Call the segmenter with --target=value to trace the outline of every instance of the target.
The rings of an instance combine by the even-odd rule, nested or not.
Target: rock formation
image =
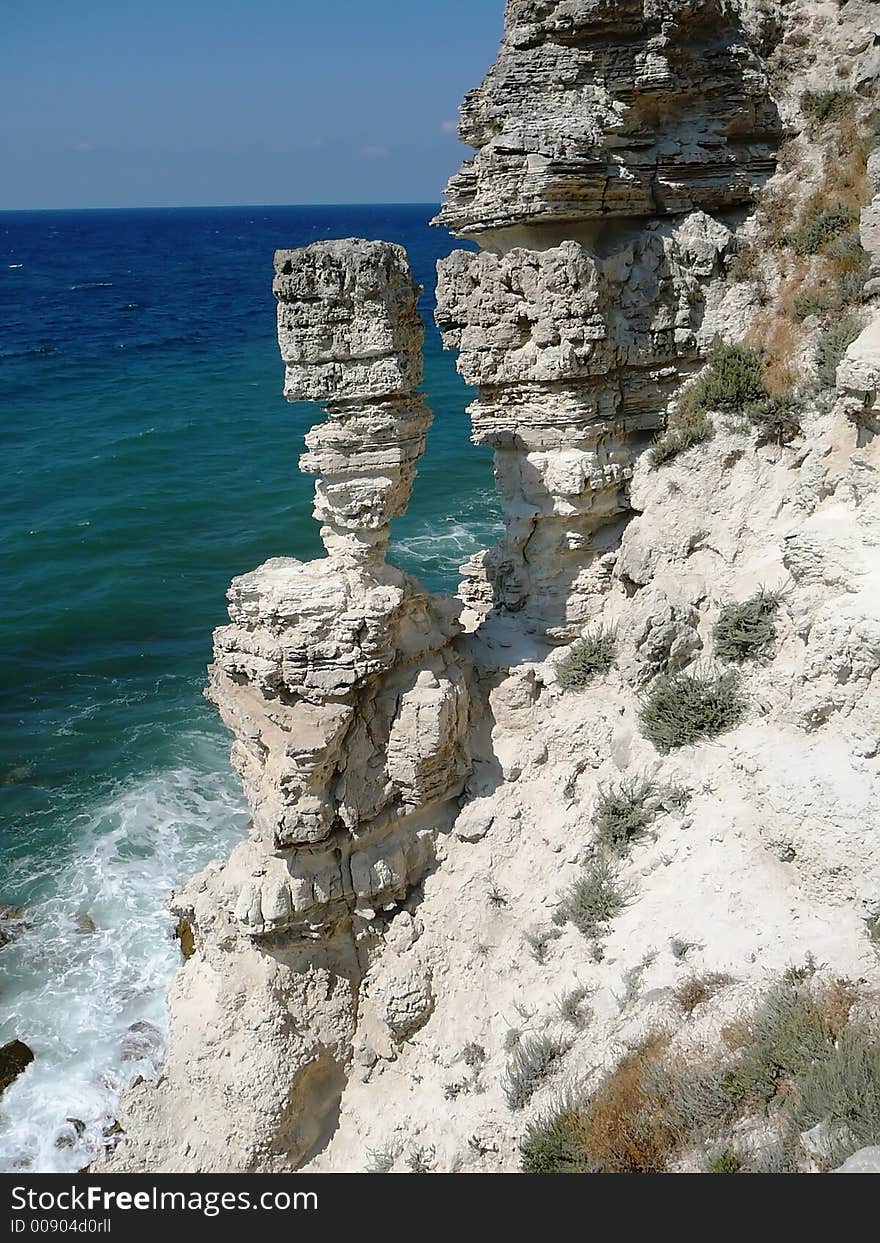
[[[560,1100],[601,1084],[625,1050],[660,1040],[678,1068],[693,1064],[699,1106],[710,1106],[707,1049],[727,1068],[738,1054],[718,1033],[741,1031],[773,980],[823,979],[856,1025],[880,1014],[876,939],[880,852],[866,830],[879,816],[880,654],[877,397],[880,393],[876,171],[847,134],[871,280],[856,289],[858,326],[829,389],[818,386],[814,356],[833,316],[794,317],[792,283],[815,275],[773,216],[800,228],[838,172],[832,134],[807,121],[805,90],[863,123],[879,82],[877,11],[855,0],[843,7],[806,0],[509,0],[499,60],[462,108],[462,134],[477,154],[451,182],[440,220],[484,248],[441,261],[437,320],[466,380],[475,385],[474,440],[492,445],[507,527],[502,543],[465,566],[469,633],[452,605],[385,562],[389,522],[404,510],[430,418],[422,400],[418,297],[401,248],[381,243],[327,242],[276,256],[278,323],[288,398],[321,402],[327,421],[309,432],[303,467],[317,476],[315,509],[328,557],[308,564],[278,558],[232,583],[229,625],[217,631],[209,693],[234,735],[233,757],[254,815],[251,836],[172,899],[190,954],[169,990],[170,1046],[162,1078],[127,1095],[111,1169],[517,1170],[524,1142]],[[643,452],[699,371],[714,337],[755,345],[757,365],[783,375],[759,409],[718,401],[700,438],[662,465]],[[736,688],[738,711],[718,734],[658,743],[644,716],[650,693],[678,671]],[[768,1139],[772,1111],[731,1124],[729,1099],[713,1124],[745,1168],[831,1168],[816,1134],[782,1153]],[[718,644],[719,617],[761,588],[775,610],[760,655],[731,658]],[[581,694],[565,690],[557,646],[589,624],[605,635],[611,653]],[[707,1129],[664,1155],[662,1168],[704,1169]],[[774,173],[781,123],[767,86],[770,76],[792,141]],[[844,231],[859,213],[851,205],[824,226]],[[634,820],[608,827],[615,798]],[[863,263],[847,233],[847,263]]]
[[[481,254],[457,251],[439,264],[437,321],[466,381],[480,390],[471,410],[475,443],[493,445],[507,528],[501,544],[468,566],[464,598],[487,599],[486,577],[495,603],[551,637],[568,637],[595,612],[604,577],[600,554],[614,547],[629,509],[625,493],[634,458],[664,419],[670,398],[706,350],[704,287],[721,273],[732,231],[707,213],[747,204],[772,168],[781,126],[760,64],[734,10],[717,2],[657,4],[631,0],[601,4],[511,0],[498,60],[462,108],[461,137],[478,152],[450,182],[438,221],[489,249]]]
[[[256,875],[244,886],[235,909],[243,928],[257,936],[296,927],[312,935],[354,905],[365,916],[402,898],[425,868],[444,804],[460,793],[467,768],[467,694],[461,670],[447,647],[459,627],[453,602],[428,595],[418,582],[385,562],[390,521],[405,510],[431,415],[415,388],[421,382],[423,329],[417,307],[418,293],[401,248],[379,242],[328,242],[276,255],[279,342],[285,365],[285,396],[325,403],[328,421],[310,430],[301,468],[317,475],[315,512],[328,557],[308,564],[278,558],[235,581],[229,591],[231,625],[217,631],[209,694],[236,738],[232,755],[253,811],[254,834],[260,853]]]
[[[348,239],[276,254],[274,283],[287,398],[322,402],[328,420],[310,431],[301,467],[317,476],[315,509],[328,557],[309,563],[279,557],[234,581],[229,592],[230,624],[217,630],[208,694],[235,737],[231,755],[253,813],[251,834],[222,867],[211,866],[173,899],[172,909],[187,932],[189,956],[174,988],[170,1045],[163,1085],[146,1102],[153,1136],[145,1169],[180,1161],[181,1145],[163,1124],[162,1104],[191,1102],[186,1168],[290,1168],[315,1144],[340,1091],[358,1007],[358,993],[376,937],[370,922],[404,900],[432,864],[437,836],[451,824],[469,767],[469,705],[465,671],[449,643],[460,630],[455,601],[429,595],[417,581],[384,561],[391,520],[405,510],[431,416],[420,394],[423,327],[417,308],[418,293],[401,246]],[[212,1034],[231,1044],[250,1039],[254,1024],[266,1033],[255,1080],[234,1093],[212,1046]],[[419,1019],[419,981],[402,1018],[388,1001],[388,1030],[400,1037]],[[193,1029],[174,1022],[196,1000],[211,1024]],[[236,1155],[223,1154],[231,1117],[236,1119]],[[218,1126],[207,1131],[194,1120],[214,1110]]]

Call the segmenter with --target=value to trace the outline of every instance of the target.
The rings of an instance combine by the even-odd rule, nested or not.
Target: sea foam
[[[32,928],[3,951],[4,995],[2,1039],[23,1038],[32,1048],[36,1059],[0,1100],[0,1168],[4,1171],[74,1172],[89,1162],[113,1121],[120,1091],[133,1076],[154,1074],[164,1049],[164,988],[181,959],[163,901],[168,892],[211,859],[224,856],[245,828],[246,816],[239,792],[214,740],[204,740],[204,760],[217,759],[218,767],[181,766],[130,783],[94,808],[76,839],[76,853],[55,864],[45,898],[26,911]],[[88,914],[97,929],[84,932],[77,917]]]

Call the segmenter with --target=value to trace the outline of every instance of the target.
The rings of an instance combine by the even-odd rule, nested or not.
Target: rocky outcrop
[[[110,1159],[115,1168],[291,1169],[320,1141],[342,1089],[358,1012],[360,990],[383,923],[432,867],[438,835],[450,827],[469,768],[469,696],[466,670],[451,644],[460,627],[458,602],[429,595],[419,582],[384,561],[391,520],[405,510],[431,416],[420,394],[423,327],[416,307],[419,293],[401,246],[348,239],[277,253],[275,287],[287,398],[322,402],[327,420],[310,431],[301,467],[316,476],[315,510],[328,556],[309,563],[279,557],[234,581],[229,592],[230,624],[217,630],[208,694],[235,737],[231,754],[253,813],[251,832],[224,864],[211,866],[173,897],[172,909],[187,932],[187,960],[170,993],[171,1032],[166,1068],[158,1089],[134,1089],[123,1126],[127,1139]],[[429,1010],[423,982],[411,974],[381,1007],[389,1041],[403,1039]],[[249,1064],[248,1083],[233,1082],[242,1056]]]
[[[540,230],[547,246],[580,233],[592,238],[597,220],[687,213],[695,208],[713,212],[745,202],[772,170],[781,125],[767,92],[766,78],[734,7],[719,0],[507,0],[504,35],[498,57],[481,86],[468,94],[461,108],[461,138],[477,152],[451,180],[439,221],[455,232],[489,245],[533,245],[532,234],[523,242],[523,228]]]
[[[16,1080],[35,1059],[35,1055],[28,1045],[19,1040],[13,1040],[0,1047],[0,1095],[4,1092],[6,1088]]]
[[[466,567],[465,599],[492,600],[502,611],[523,611],[526,626],[557,639],[570,635],[594,614],[606,580],[602,556],[616,545],[628,512],[627,489],[634,459],[664,420],[671,397],[704,354],[712,332],[704,330],[707,286],[722,273],[731,230],[706,212],[748,203],[771,169],[780,126],[760,64],[733,9],[717,4],[626,2],[597,5],[513,0],[508,6],[504,40],[495,66],[462,106],[461,135],[478,153],[450,182],[439,221],[489,248],[479,255],[459,250],[439,264],[437,319],[447,346],[458,351],[459,371],[480,393],[471,409],[476,443],[492,444],[507,526],[501,544]]]
[[[480,579],[488,578],[496,606],[509,612],[524,611],[523,623],[542,634],[564,639],[591,617],[605,585],[602,555],[615,547],[630,509],[626,493],[635,458],[663,423],[670,398],[704,353],[708,341],[701,331],[706,309],[704,285],[719,274],[732,234],[726,226],[700,211],[674,222],[653,221],[605,255],[573,239],[546,250],[516,248],[503,254],[456,251],[439,265],[437,318],[446,346],[457,350],[459,371],[480,394],[471,407],[475,443],[492,445],[506,523],[504,540],[464,571],[477,583],[464,589],[480,595]]]

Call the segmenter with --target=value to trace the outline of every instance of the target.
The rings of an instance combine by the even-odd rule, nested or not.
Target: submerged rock
[[[30,927],[21,908],[7,904],[0,904],[0,948],[15,940]]]
[[[0,1094],[13,1083],[35,1059],[33,1051],[23,1042],[19,1040],[14,1040],[0,1047]]]
[[[164,1042],[163,1034],[158,1027],[146,1020],[139,1020],[129,1026],[122,1040],[120,1047],[120,1054],[123,1061],[131,1062],[145,1060],[158,1062]]]

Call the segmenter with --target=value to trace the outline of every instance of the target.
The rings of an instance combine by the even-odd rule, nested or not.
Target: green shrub
[[[557,1003],[557,1008],[561,1019],[579,1030],[588,1026],[592,1017],[592,1012],[585,1004],[590,996],[590,990],[585,986],[579,986],[560,997]]]
[[[775,443],[781,446],[790,443],[802,430],[800,420],[800,404],[792,393],[769,396],[759,402],[750,404],[745,411],[746,416],[757,430],[759,443]]]
[[[794,1173],[803,1159],[798,1133],[821,1123],[828,1134],[834,1164],[859,1147],[880,1143],[880,1048],[875,1037],[850,1019],[856,995],[844,980],[819,985],[813,977],[815,965],[809,961],[803,971],[791,972],[771,987],[750,1018],[721,1031],[728,1049],[692,1063],[673,1047],[667,1033],[655,1030],[620,1060],[589,1095],[568,1099],[529,1128],[521,1146],[523,1169],[533,1173],[582,1172],[653,1172],[665,1170],[680,1152],[697,1149],[708,1153],[706,1171],[721,1173],[753,1172]],[[760,1137],[760,1149],[751,1146]]]
[[[805,1068],[798,1082],[797,1102],[794,1108],[794,1121],[798,1130],[806,1130],[819,1123],[823,1123],[830,1142],[831,1158],[834,1163],[842,1161],[856,1149],[880,1144],[880,1052],[875,1037],[858,1028],[843,1031],[825,1058]]]
[[[743,1163],[741,1157],[730,1148],[723,1148],[714,1155],[707,1163],[704,1172],[712,1174],[737,1174],[743,1171]]]
[[[584,936],[593,937],[624,908],[624,897],[616,881],[611,863],[603,856],[592,861],[582,876],[577,879],[563,898],[555,916],[561,922],[571,922]]]
[[[567,654],[559,663],[556,670],[558,683],[564,691],[584,689],[596,674],[607,671],[612,666],[616,652],[616,635],[613,631],[600,628],[585,635],[571,646]]]
[[[869,276],[869,266],[860,268],[845,272],[839,279],[837,288],[839,292],[840,306],[862,304],[865,300],[864,289]]]
[[[808,91],[803,93],[800,100],[801,108],[806,115],[821,124],[826,122],[839,121],[853,114],[855,99],[853,92],[846,90],[826,90],[818,92]]]
[[[766,653],[776,637],[775,617],[780,603],[779,594],[762,589],[744,602],[727,605],[722,609],[714,628],[715,653],[720,659],[729,662],[740,662]]]
[[[836,384],[836,370],[848,347],[860,335],[862,324],[857,317],[850,315],[834,321],[819,335],[816,345],[816,366],[819,383],[822,388],[833,389]]]
[[[811,213],[796,230],[784,234],[782,238],[783,243],[792,247],[799,256],[813,255],[824,249],[830,242],[841,234],[851,231],[858,218],[858,213],[847,205],[841,204],[831,208],[816,210]]]
[[[669,419],[667,429],[652,447],[650,461],[655,467],[665,463],[693,445],[707,440],[712,435],[713,425],[707,416],[710,411],[740,411],[750,404],[764,400],[768,395],[761,358],[756,352],[743,345],[729,345],[717,340],[711,349],[705,369],[683,390]]]
[[[863,138],[863,148],[866,159],[880,144],[880,111],[875,111],[868,117]]]
[[[729,345],[716,340],[707,359],[707,366],[696,380],[683,393],[678,408],[700,412],[741,410],[748,402],[760,400],[767,394],[762,361],[758,353],[744,345]]]
[[[533,959],[540,965],[545,965],[548,956],[550,943],[560,937],[561,933],[557,928],[545,929],[540,929],[524,932],[523,938],[529,946]]]
[[[505,1087],[506,1100],[511,1110],[518,1110],[524,1107],[538,1088],[554,1071],[559,1061],[568,1050],[569,1045],[557,1038],[546,1036],[524,1038],[520,1041],[514,1050],[508,1066]]]
[[[599,790],[594,817],[598,830],[598,839],[601,846],[620,856],[625,854],[631,843],[646,830],[655,814],[655,809],[650,802],[656,791],[654,784],[641,778],[626,778],[618,786]]]
[[[855,271],[869,266],[870,260],[861,243],[858,232],[849,232],[841,235],[831,242],[827,249],[826,254],[842,271]]]
[[[694,445],[704,442],[710,438],[714,430],[711,421],[702,411],[693,409],[675,412],[671,415],[665,432],[655,440],[650,452],[650,463],[656,467],[666,463]]]
[[[678,1060],[665,1068],[666,1082],[660,1086],[660,1092],[668,1101],[668,1107],[677,1132],[688,1140],[716,1130],[735,1115],[737,1104],[736,1095],[731,1093],[728,1074],[721,1063],[714,1062],[691,1064]]]
[[[644,734],[662,754],[691,743],[703,737],[714,737],[733,727],[742,718],[746,706],[740,692],[738,675],[732,670],[717,674],[681,673],[661,676],[654,681],[642,705],[640,719]]]
[[[739,1061],[733,1070],[734,1081],[745,1098],[756,1097],[766,1105],[774,1098],[783,1083],[807,1072],[815,1063],[830,1056],[834,1046],[835,1034],[825,1006],[809,987],[783,982],[771,988],[753,1018],[750,1029],[751,1040],[743,1050]]]
[[[579,1110],[571,1105],[560,1105],[551,1114],[529,1125],[520,1147],[523,1173],[539,1174],[583,1173],[590,1172],[583,1145],[582,1120]]]

